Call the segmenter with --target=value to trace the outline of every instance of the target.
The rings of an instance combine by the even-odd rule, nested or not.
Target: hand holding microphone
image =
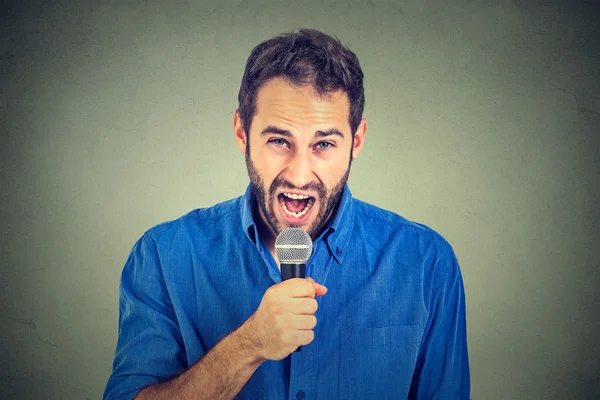
[[[313,330],[316,325],[317,321],[314,315],[318,307],[315,297],[321,296],[327,292],[327,288],[315,282],[310,278],[304,278],[306,263],[312,252],[312,242],[306,232],[299,228],[289,228],[279,233],[275,246],[278,258],[281,266],[282,282],[272,286],[266,291],[257,310],[247,322],[251,325],[252,341],[257,345],[260,356],[266,360],[281,360],[302,345],[306,345],[312,342],[314,338]]]

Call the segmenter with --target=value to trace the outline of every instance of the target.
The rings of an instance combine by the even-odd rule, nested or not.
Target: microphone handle
[[[306,267],[306,263],[281,263],[281,269],[282,281],[284,281],[293,278],[305,278]]]
[[[293,278],[305,278],[306,268],[306,263],[280,263],[282,280],[283,281]],[[298,352],[302,349],[300,345],[294,352]]]

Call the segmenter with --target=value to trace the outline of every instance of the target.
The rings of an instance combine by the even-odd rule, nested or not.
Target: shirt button
[[[335,252],[337,256],[341,256],[342,254],[342,249],[338,247],[337,247]]]
[[[303,400],[306,396],[305,392],[303,390],[299,390],[296,395],[296,398],[299,400]]]

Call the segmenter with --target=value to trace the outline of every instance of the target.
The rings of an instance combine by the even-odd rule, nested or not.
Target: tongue
[[[285,198],[285,202],[286,206],[289,211],[297,213],[301,212],[305,208],[308,203],[309,199],[293,199]]]

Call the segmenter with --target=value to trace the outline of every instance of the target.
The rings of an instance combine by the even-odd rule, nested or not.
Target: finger
[[[296,330],[311,330],[315,328],[317,324],[317,318],[313,315],[296,315],[288,321],[288,328]]]
[[[308,290],[306,288],[302,289],[303,286],[310,286],[309,282],[303,278],[291,278],[286,280],[282,280],[279,284],[274,285],[273,287],[277,287],[277,291],[282,290],[290,296],[288,297],[301,297],[296,294],[298,293],[302,293]]]
[[[315,297],[321,296],[325,294],[327,292],[328,288],[314,281],[315,280],[311,277],[307,277],[306,280],[308,280],[312,283],[315,291]]]
[[[321,296],[327,293],[328,290],[327,287],[316,282],[310,278],[311,282],[312,280],[313,288],[315,293],[315,297]]]
[[[318,307],[318,302],[313,298],[294,298],[289,300],[289,309],[291,313],[298,315],[312,315],[317,311]]]
[[[314,339],[315,335],[313,330],[302,330],[304,331],[299,331],[298,335],[297,335],[300,341],[301,345],[307,345],[311,343]]]
[[[327,293],[328,289],[328,288],[322,285],[316,283],[312,284],[314,285],[315,295],[316,297],[321,296]]]
[[[300,278],[292,278],[285,282],[290,282],[290,297],[315,297],[315,284],[310,281],[306,279]]]

